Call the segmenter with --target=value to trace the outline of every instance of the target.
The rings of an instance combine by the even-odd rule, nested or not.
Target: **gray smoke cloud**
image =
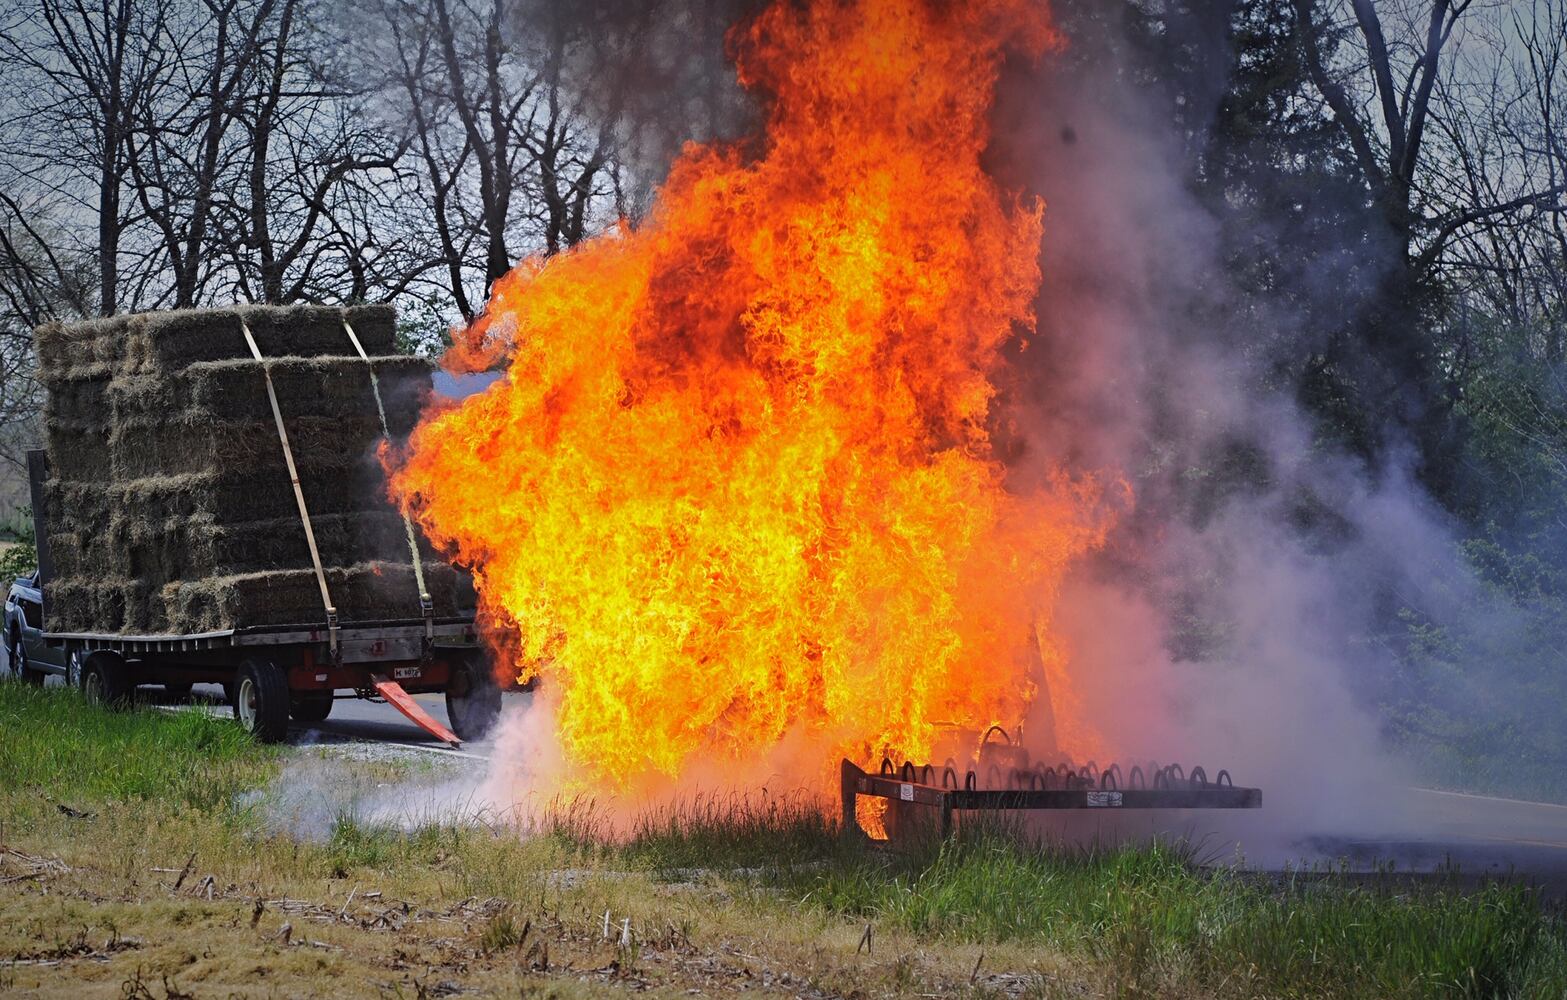
[[[1174,104],[1170,94],[1150,91],[1131,67],[1122,31],[1080,3],[1059,4],[1072,49],[1037,69],[1013,74],[997,117],[997,173],[1047,199],[1038,335],[1022,358],[1004,422],[1017,482],[1058,466],[1128,481],[1137,499],[1102,554],[1077,569],[1053,615],[1072,663],[1079,709],[1121,759],[1228,767],[1239,783],[1263,786],[1266,806],[1261,815],[1201,817],[1202,826],[1251,846],[1255,857],[1286,859],[1319,836],[1400,836],[1417,825],[1400,792],[1418,780],[1391,746],[1382,704],[1401,679],[1397,641],[1386,634],[1399,608],[1416,608],[1427,620],[1505,632],[1506,610],[1487,598],[1460,553],[1453,523],[1413,480],[1409,457],[1395,448],[1375,468],[1323,445],[1287,389],[1268,388],[1269,343],[1315,344],[1350,303],[1380,282],[1374,267],[1295,288],[1272,303],[1233,287],[1216,216],[1188,186],[1189,145],[1209,110]],[[1475,664],[1476,676],[1451,678],[1444,695],[1456,712],[1483,713],[1488,680]],[[1259,218],[1249,239],[1273,247],[1281,233]],[[1193,42],[1213,48],[1211,63],[1224,64],[1222,29]]]

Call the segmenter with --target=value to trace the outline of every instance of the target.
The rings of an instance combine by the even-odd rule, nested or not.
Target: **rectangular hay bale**
[[[263,356],[269,358],[287,356],[306,357],[355,354],[343,323],[347,318],[367,355],[395,354],[395,310],[389,305],[356,306],[347,308],[311,305],[283,306],[238,306],[235,311],[249,327]]]
[[[312,570],[286,570],[183,581],[165,588],[171,627],[181,634],[251,626],[284,625],[318,625],[326,620],[319,588]],[[325,573],[342,623],[418,618],[419,606],[411,564],[371,563],[354,566],[328,568]],[[449,617],[471,608],[459,609],[455,570],[445,564],[425,568],[438,617]]]
[[[153,372],[119,378],[107,386],[107,403],[115,423],[170,418],[187,421],[253,422],[273,419],[266,378],[268,372],[285,421],[308,417],[353,417],[378,414],[370,372],[375,372],[393,436],[409,434],[432,384],[433,364],[425,359],[403,356],[373,358],[369,365],[357,357],[288,358],[261,362],[244,359],[193,363],[170,377]]]
[[[109,436],[111,478],[119,481],[244,467],[258,476],[268,469],[281,474],[286,467],[275,423],[269,419],[243,423],[215,423],[192,416],[177,420],[137,419],[117,423]],[[291,451],[296,462],[317,465],[348,463],[372,458],[382,439],[379,417],[363,415],[337,417],[300,417],[285,420]]]

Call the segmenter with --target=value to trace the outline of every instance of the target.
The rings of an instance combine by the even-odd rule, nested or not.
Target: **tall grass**
[[[161,800],[207,810],[225,804],[242,792],[263,784],[272,772],[275,752],[260,746],[236,724],[198,712],[167,713],[148,709],[112,711],[88,703],[78,692],[65,688],[37,688],[10,681],[0,683],[0,788],[9,794],[36,792],[76,806],[131,799]]]
[[[645,811],[636,817],[622,851],[629,859],[663,871],[690,869],[732,869],[779,866],[826,856],[839,842],[837,822],[816,798],[802,794],[779,796],[730,794],[697,796]]]
[[[1271,879],[1197,867],[1183,846],[1166,844],[1096,850],[1053,848],[990,832],[951,840],[905,854],[867,854],[795,876],[790,887],[805,901],[830,912],[886,922],[918,934],[977,942],[1032,941],[1095,958],[1112,970],[1121,992],[1158,992],[1178,984],[1195,984],[1221,994],[1305,997],[1555,997],[1567,995],[1567,927],[1534,893],[1519,885],[1491,884],[1466,893],[1453,886],[1423,886],[1407,881],[1372,888],[1305,876]]]

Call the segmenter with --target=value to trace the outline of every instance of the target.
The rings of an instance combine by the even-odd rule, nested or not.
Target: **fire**
[[[1047,628],[1054,593],[1071,560],[1103,541],[1099,485],[1057,473],[1041,491],[1011,492],[989,434],[1003,347],[1032,330],[1044,206],[1003,193],[981,167],[996,77],[1008,47],[1036,57],[1057,42],[1041,0],[789,0],[731,33],[740,80],[767,104],[765,135],[743,145],[690,147],[678,159],[649,218],[550,259],[526,260],[495,286],[486,314],[467,331],[449,366],[505,361],[506,375],[483,393],[426,416],[394,474],[393,491],[433,537],[474,569],[484,609],[503,623],[517,674],[542,677],[569,775],[627,787],[729,761],[750,763],[786,745],[813,782],[842,755],[870,764],[886,753],[925,759],[953,728],[1018,724],[1050,666],[1051,684],[1067,683]]]

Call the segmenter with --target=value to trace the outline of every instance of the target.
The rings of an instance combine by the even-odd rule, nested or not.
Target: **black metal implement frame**
[[[1089,765],[1076,769],[1068,767],[987,767],[982,786],[980,773],[970,769],[960,775],[955,766],[915,765],[908,761],[898,768],[884,758],[879,774],[870,774],[845,758],[840,769],[844,829],[856,828],[856,801],[860,795],[886,799],[897,812],[909,806],[929,807],[939,812],[942,835],[950,834],[954,813],[972,811],[1112,809],[1260,809],[1263,796],[1259,788],[1235,786],[1228,772],[1221,769],[1211,782],[1202,767],[1195,767],[1188,776],[1178,764],[1147,770],[1135,765],[1124,775],[1118,764],[1102,770]]]

